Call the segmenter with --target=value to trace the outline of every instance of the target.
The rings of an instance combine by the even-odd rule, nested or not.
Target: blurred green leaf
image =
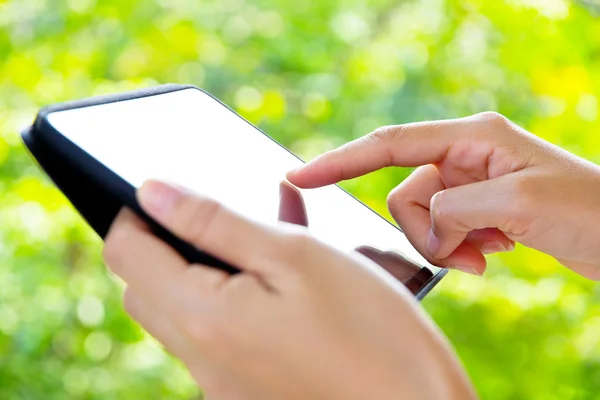
[[[181,365],[169,357],[122,312],[120,285],[107,273],[100,260],[100,242],[34,164],[19,141],[18,130],[30,123],[39,107],[49,103],[171,82],[199,84],[307,159],[383,125],[422,120],[457,117],[488,110],[500,111],[534,133],[593,161],[600,162],[598,99],[600,92],[600,24],[597,1],[535,0],[294,1],[274,0],[133,1],[105,0],[0,0],[0,300],[0,399],[46,399],[197,398],[201,395]],[[455,345],[483,399],[594,399],[600,388],[600,288],[562,269],[553,259],[520,247],[513,254],[491,257],[488,275],[480,279],[452,272],[423,304]],[[409,169],[388,169],[343,185],[389,219],[385,203],[386,194],[409,174]]]

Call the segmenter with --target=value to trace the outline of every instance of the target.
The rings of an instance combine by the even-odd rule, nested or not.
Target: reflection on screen
[[[276,224],[280,216],[280,184],[288,171],[303,162],[204,92],[194,89],[186,89],[161,95],[52,113],[48,118],[49,122],[67,138],[136,187],[151,178],[167,179],[217,200],[247,217],[266,223]],[[427,265],[429,271],[438,272],[410,244],[402,232],[337,186],[333,185],[323,188],[299,191],[310,232],[318,238],[344,251],[358,251],[390,270],[397,269],[396,277],[407,276],[404,282],[417,277],[421,265]]]

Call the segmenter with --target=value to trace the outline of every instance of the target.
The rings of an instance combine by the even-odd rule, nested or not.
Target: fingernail
[[[288,171],[286,175],[287,176],[295,174],[299,171],[304,168],[305,164],[302,164]]]
[[[454,269],[459,270],[466,273],[478,276],[482,276],[482,273],[475,269],[475,268],[467,266],[455,266],[451,267],[448,267]]]
[[[183,189],[176,185],[163,182],[152,181],[144,183],[139,190],[139,197],[142,207],[151,214],[158,216],[168,213],[179,199],[183,196]]]
[[[438,254],[440,247],[440,242],[438,238],[435,235],[431,229],[428,234],[426,245],[426,248],[430,255],[434,257]]]
[[[492,242],[487,242],[482,245],[481,250],[483,254],[490,254],[500,252],[505,252],[510,251],[514,249],[514,244],[512,243],[509,244],[507,248],[502,242],[498,241],[490,241]]]

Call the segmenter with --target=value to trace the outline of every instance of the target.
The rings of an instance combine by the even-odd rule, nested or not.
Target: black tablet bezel
[[[50,113],[135,99],[189,89],[199,90],[208,95],[268,137],[289,153],[300,159],[279,143],[246,120],[225,104],[209,93],[193,85],[165,84],[156,87],[103,96],[99,96],[47,106],[40,110],[31,128],[24,132],[22,136],[26,145],[41,166],[62,191],[66,192],[60,178],[54,175],[36,153],[48,153],[60,160],[67,166],[71,166],[83,177],[89,179],[92,187],[110,194],[112,199],[131,209],[149,224],[156,235],[173,247],[191,263],[200,263],[213,266],[231,273],[239,272],[239,270],[197,249],[173,235],[157,223],[142,210],[137,201],[135,194],[136,188],[130,184],[61,134],[47,121]],[[74,206],[98,234],[103,238],[111,221],[102,221],[102,227],[88,212],[84,212],[81,202],[74,201],[73,196],[65,193]],[[439,269],[415,295],[420,300],[447,274],[447,269]],[[361,202],[366,207],[377,216],[401,231],[398,227],[392,224]],[[348,195],[359,201],[356,197],[346,191]]]

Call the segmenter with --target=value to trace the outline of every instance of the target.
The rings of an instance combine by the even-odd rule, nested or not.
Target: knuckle
[[[397,132],[397,127],[389,125],[387,126],[383,126],[376,129],[365,137],[371,140],[389,140],[395,136]]]
[[[489,122],[494,122],[492,123],[498,122],[502,123],[508,120],[507,119],[507,118],[501,114],[497,112],[493,111],[487,111],[476,114],[475,116],[478,120]]]
[[[504,214],[507,216],[503,224],[500,229],[518,236],[524,235],[527,232],[532,210],[538,209],[540,201],[540,191],[534,180],[528,177],[517,177],[509,183],[506,194],[507,196],[504,206],[508,208]]]
[[[200,287],[201,289],[199,294],[203,296],[209,296],[213,293],[231,277],[225,272],[212,267],[201,265],[191,264],[182,275],[183,285],[192,285],[192,290],[195,294],[197,288]]]
[[[386,202],[389,210],[392,215],[395,219],[402,218],[403,214],[403,210],[407,208],[404,206],[410,202],[406,193],[401,184],[390,192],[387,197]]]
[[[203,243],[206,237],[214,228],[214,222],[218,217],[219,214],[223,211],[223,207],[220,203],[213,199],[206,198],[202,199],[195,197],[188,197],[184,202],[179,216],[181,223],[183,236],[188,240],[197,243]]]
[[[503,115],[497,112],[493,111],[488,111],[476,114],[473,118],[477,121],[482,123],[488,126],[490,126],[496,129],[504,129],[512,125],[511,121]]]
[[[445,191],[440,191],[433,195],[430,204],[430,211],[432,219],[435,224],[440,225],[447,220],[450,215],[448,207],[448,203],[446,199]]]
[[[390,165],[394,164],[394,153],[392,150],[393,147],[401,146],[401,142],[405,136],[404,133],[405,128],[400,125],[395,126],[391,125],[389,126],[383,126],[360,139],[361,141],[370,144],[380,145],[384,149],[384,153],[382,155],[385,159],[383,164]]]
[[[405,133],[408,127],[401,125],[390,125],[386,126],[383,126],[377,129],[366,136],[365,135],[365,140],[378,142],[389,143],[394,143],[394,145],[398,145],[398,143],[405,138]]]
[[[430,204],[430,212],[432,223],[432,229],[436,235],[444,235],[444,232],[448,233],[456,229],[468,229],[460,219],[453,206],[451,200],[449,200],[447,191],[443,190],[435,194],[432,198]]]

